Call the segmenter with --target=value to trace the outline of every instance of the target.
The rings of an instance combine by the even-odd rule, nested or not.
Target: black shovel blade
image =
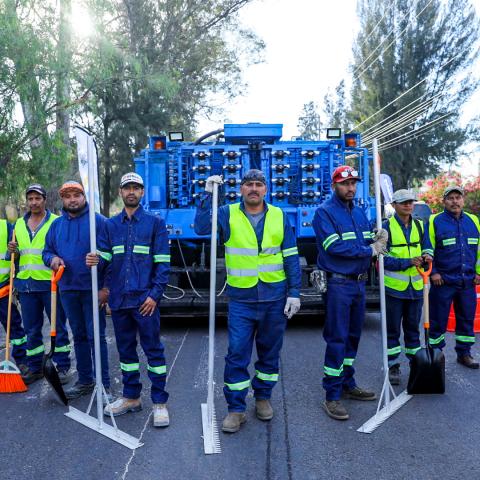
[[[63,387],[60,381],[58,373],[50,355],[43,357],[42,367],[43,373],[48,382],[52,387],[57,396],[62,403],[66,406],[68,405],[68,400],[63,389]]]
[[[440,350],[427,347],[419,350],[412,359],[407,389],[407,394],[441,394],[445,393],[445,356]]]

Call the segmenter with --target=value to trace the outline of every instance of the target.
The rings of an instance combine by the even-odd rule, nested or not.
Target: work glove
[[[388,232],[386,229],[380,228],[381,229],[376,229],[374,230],[375,234],[373,238],[373,239],[376,243],[377,240],[384,240],[386,244],[387,240],[388,242],[389,235],[388,237]]]
[[[377,256],[381,254],[385,255],[387,252],[386,246],[387,242],[387,240],[380,239],[369,245],[372,250],[372,256]]]
[[[299,298],[292,297],[288,297],[285,305],[284,312],[284,313],[287,317],[289,319],[299,311],[301,306],[301,303]]]
[[[213,184],[216,183],[219,185],[223,185],[223,181],[222,176],[218,175],[214,175],[209,177],[208,177],[206,181],[205,191],[211,193],[213,192]]]

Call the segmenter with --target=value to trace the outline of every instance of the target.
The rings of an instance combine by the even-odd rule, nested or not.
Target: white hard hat
[[[129,172],[122,176],[120,182],[120,188],[122,188],[126,185],[130,183],[138,184],[139,185],[143,187],[145,185],[141,176],[134,172]]]

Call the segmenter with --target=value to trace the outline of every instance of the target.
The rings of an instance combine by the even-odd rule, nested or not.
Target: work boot
[[[239,431],[241,424],[245,423],[246,419],[246,414],[243,412],[229,412],[223,421],[222,426],[222,431],[228,433],[234,433]]]
[[[71,380],[72,376],[69,370],[59,370],[58,373],[59,379],[61,384],[63,385],[67,384]]]
[[[165,427],[169,426],[169,413],[166,404],[153,404],[153,423],[154,427]]]
[[[65,391],[66,398],[70,400],[78,398],[84,395],[87,395],[91,393],[96,385],[93,383],[88,384],[84,384],[77,382],[74,385],[66,390]]]
[[[256,399],[255,404],[255,409],[257,418],[263,421],[267,421],[272,419],[273,417],[273,409],[269,400],[267,399]]]
[[[326,400],[322,405],[328,416],[334,419],[339,420],[349,420],[349,415],[345,407],[341,403],[340,401],[334,400],[330,401]]]
[[[25,373],[21,374],[23,380],[26,385],[29,385],[40,379],[42,379],[44,376],[42,371],[32,372],[27,366]]]
[[[137,412],[141,410],[142,406],[140,398],[134,399],[129,399],[121,397],[114,402],[104,408],[104,415],[110,416],[111,412],[115,416],[119,416],[125,414],[129,412]]]
[[[377,399],[376,394],[373,392],[362,389],[357,386],[350,390],[345,390],[343,393],[344,398],[349,399],[364,401],[372,401]]]
[[[25,364],[18,364],[17,366],[20,371],[22,378],[28,374],[29,370],[27,365]]]
[[[479,363],[474,361],[473,357],[471,355],[467,354],[468,355],[458,356],[457,358],[457,362],[471,369],[479,369]]]
[[[389,367],[389,380],[391,385],[399,385],[400,383],[400,368],[399,364],[396,364]]]

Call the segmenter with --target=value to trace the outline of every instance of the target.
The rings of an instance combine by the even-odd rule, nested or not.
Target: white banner
[[[381,190],[383,194],[385,204],[388,204],[392,202],[393,194],[393,186],[392,181],[389,175],[385,174],[380,174],[380,184]]]
[[[93,186],[95,203],[94,208],[95,212],[100,213],[100,201],[98,177],[98,171],[97,150],[95,142],[92,135],[85,130],[79,127],[75,127],[74,130],[77,141],[78,164],[81,181],[84,187],[87,200],[89,197],[89,189],[90,187],[88,179],[88,161],[92,162],[94,173],[94,184]]]

